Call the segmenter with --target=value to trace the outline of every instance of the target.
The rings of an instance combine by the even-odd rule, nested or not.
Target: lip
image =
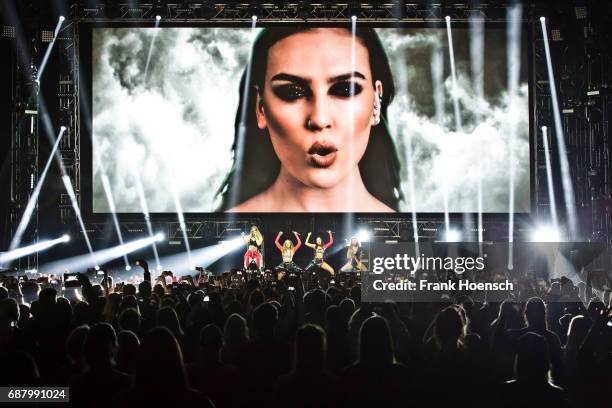
[[[317,141],[311,145],[308,151],[310,158],[310,162],[313,167],[324,168],[330,167],[335,161],[337,157],[338,148],[332,143],[328,141],[321,142]]]

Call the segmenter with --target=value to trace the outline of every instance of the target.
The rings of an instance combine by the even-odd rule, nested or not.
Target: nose
[[[305,124],[307,129],[314,131],[319,131],[331,128],[332,122],[332,116],[325,96],[319,96],[317,95],[312,97],[310,102],[311,108]]]

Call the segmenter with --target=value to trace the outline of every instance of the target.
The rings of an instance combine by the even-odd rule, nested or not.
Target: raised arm
[[[306,239],[305,244],[306,246],[311,248],[315,248],[315,245],[311,243],[310,242],[311,232],[309,232]]]
[[[275,242],[276,247],[280,250],[278,251],[282,251],[282,247],[279,242],[279,240],[280,238],[283,233],[282,231],[279,231],[276,237]]]
[[[324,246],[325,249],[329,248],[333,243],[333,238],[331,230],[328,230],[329,240]]]
[[[297,242],[294,247],[293,251],[294,255],[295,253],[300,247],[302,243],[299,234],[295,231],[293,232],[296,238]]]
[[[250,240],[250,236],[252,235],[248,234],[250,235],[247,235],[243,232],[241,232],[241,236],[244,242],[244,243],[248,245]]]

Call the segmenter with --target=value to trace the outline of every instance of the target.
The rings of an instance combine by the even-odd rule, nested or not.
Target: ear
[[[374,126],[378,125],[380,123],[381,111],[382,107],[381,106],[382,102],[383,88],[381,80],[376,80],[374,86],[375,90],[374,94],[373,109],[371,120],[371,125]]]
[[[262,95],[262,91],[260,91],[259,87],[255,85],[256,99],[256,116],[258,128],[264,130],[267,126],[267,121],[265,115]]]

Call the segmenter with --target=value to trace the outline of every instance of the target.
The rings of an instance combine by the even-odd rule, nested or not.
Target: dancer
[[[347,263],[341,267],[341,272],[356,271],[367,271],[367,267],[363,263],[361,260],[363,254],[363,250],[361,244],[356,237],[352,237],[350,241],[346,240],[347,246]]]
[[[316,237],[314,244],[310,242],[311,232],[308,233],[305,244],[307,246],[314,249],[314,257],[305,270],[308,271],[318,268],[328,271],[330,275],[334,275],[334,269],[330,265],[325,262],[324,257],[325,250],[329,248],[333,243],[333,239],[332,232],[328,229],[329,241],[324,245],[321,236]]]
[[[246,235],[243,231],[241,235],[244,241],[247,246],[247,250],[244,256],[244,269],[248,270],[250,264],[254,261],[260,271],[263,266],[261,250],[260,250],[263,243],[263,236],[256,225],[252,225],[249,235]]]
[[[280,230],[275,240],[275,244],[281,253],[283,261],[274,269],[277,273],[277,280],[282,280],[285,274],[286,273],[295,272],[299,272],[300,268],[293,261],[293,257],[294,255],[300,247],[302,243],[299,234],[295,231],[292,232],[296,238],[297,242],[294,247],[293,243],[290,239],[286,239],[281,247],[279,240],[284,233]]]

